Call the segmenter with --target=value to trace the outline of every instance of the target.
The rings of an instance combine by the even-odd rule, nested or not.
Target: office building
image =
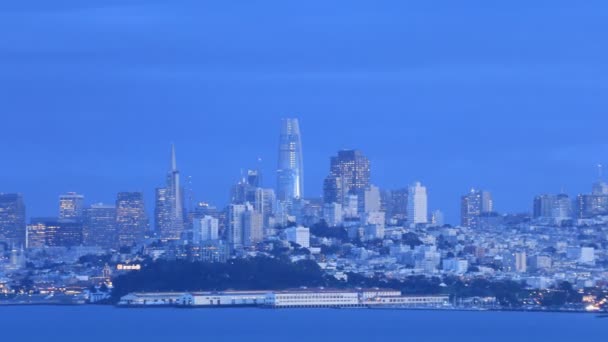
[[[255,210],[246,210],[243,214],[242,220],[243,232],[243,245],[248,247],[253,246],[258,243],[262,241],[264,237],[264,227],[263,214],[258,212]]]
[[[439,210],[434,210],[431,215],[430,222],[433,226],[440,227],[444,225],[445,223],[444,214],[443,212]]]
[[[0,241],[5,241],[17,245],[25,245],[26,239],[26,224],[25,205],[21,194],[0,193]]]
[[[262,174],[260,170],[248,170],[247,173],[247,184],[252,187],[257,188],[261,188],[262,186]]]
[[[493,201],[491,192],[473,189],[468,194],[461,197],[461,225],[465,227],[474,228],[479,228],[479,217],[483,214],[493,212]]]
[[[327,225],[331,227],[341,226],[343,221],[342,205],[339,203],[325,203],[323,209],[323,218]]]
[[[419,182],[417,182],[408,188],[408,223],[411,225],[422,224],[426,224],[428,221],[428,202],[427,189]]]
[[[82,246],[83,242],[83,222],[80,220],[67,220],[63,219],[58,221],[58,229],[55,233],[54,236],[50,236],[47,240],[49,246],[70,247],[78,246]]]
[[[399,221],[406,220],[407,216],[407,212],[408,188],[399,189],[388,191],[383,192],[383,205],[385,209],[387,214],[387,218],[391,219],[395,219]]]
[[[381,197],[380,190],[377,186],[371,185],[369,187],[360,191],[358,197],[358,213],[363,214],[373,212],[378,212],[382,210],[381,205]]]
[[[304,248],[310,248],[310,232],[309,228],[299,226],[297,227],[291,227],[286,229],[285,232],[287,241],[297,244]]]
[[[94,204],[83,210],[83,244],[86,246],[97,246],[105,248],[118,248],[118,237],[116,215],[116,207],[112,205],[106,205],[99,203],[101,204]]]
[[[119,246],[131,246],[142,242],[149,228],[149,221],[145,211],[144,198],[143,193],[139,192],[121,192],[117,194],[116,209],[116,227],[118,235],[118,242]]]
[[[230,244],[233,248],[237,247],[242,246],[243,242],[243,215],[247,210],[252,211],[253,207],[248,203],[246,204],[229,204],[227,212],[227,239]]]
[[[535,196],[533,210],[533,217],[537,219],[550,219],[553,221],[561,221],[572,217],[572,202],[567,194],[559,194],[557,195],[547,194]]]
[[[578,196],[576,201],[577,213],[578,218],[588,218],[600,215],[608,215],[608,195],[584,194]]]
[[[201,218],[195,218],[193,221],[193,242],[197,244],[208,241],[213,241],[219,239],[219,221],[217,218],[207,215],[206,215]]]
[[[59,196],[59,220],[82,220],[83,216],[84,204],[84,196],[73,192],[69,192]]]
[[[324,183],[324,197],[325,203],[330,203],[334,202],[344,204],[347,194],[357,194],[370,186],[371,168],[369,159],[364,156],[359,150],[343,150],[338,152],[337,156],[333,156],[330,161],[330,172]]]
[[[32,218],[27,226],[27,234],[28,238],[27,243],[27,248],[56,247],[70,247],[81,246],[83,243],[83,222],[79,220],[69,220],[63,219],[61,220],[56,217],[48,217],[46,218]]]
[[[27,226],[27,242],[26,246],[28,249],[33,248],[42,248],[46,246],[52,246],[55,238],[56,233],[59,229],[59,223],[57,218],[32,218]]]

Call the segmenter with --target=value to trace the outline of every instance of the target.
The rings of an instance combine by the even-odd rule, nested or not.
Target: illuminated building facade
[[[149,221],[145,211],[144,198],[143,193],[139,192],[121,192],[117,194],[116,209],[116,225],[118,236],[118,242],[119,246],[131,246],[134,244],[140,243],[144,238],[149,226]]]
[[[16,194],[0,193],[0,241],[4,241],[18,245],[24,245],[26,238],[26,228],[25,205],[21,194]]]

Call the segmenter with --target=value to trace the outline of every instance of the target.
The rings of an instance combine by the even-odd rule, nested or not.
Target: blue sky
[[[225,205],[229,186],[239,179],[240,170],[256,166],[260,156],[266,185],[273,187],[280,117],[300,117],[303,135],[307,196],[321,195],[322,178],[327,174],[330,155],[343,148],[359,148],[371,158],[373,183],[386,188],[401,187],[419,179],[429,187],[431,207],[444,210],[452,223],[458,219],[459,196],[473,186],[492,190],[498,211],[528,211],[535,193],[566,191],[572,194],[588,191],[596,177],[595,164],[608,162],[608,23],[608,4],[604,1],[429,1],[181,1],[105,0],[75,1],[22,0],[0,3],[0,155],[0,191],[24,193],[30,216],[55,215],[58,195],[69,190],[84,193],[88,202],[111,202],[118,190],[144,190],[151,211],[153,188],[162,185],[168,164],[169,144],[175,142],[182,174],[192,176],[196,198]]]

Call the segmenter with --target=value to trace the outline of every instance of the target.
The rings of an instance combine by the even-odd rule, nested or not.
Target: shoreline
[[[232,306],[192,306],[170,305],[129,305],[82,303],[48,303],[40,302],[38,303],[0,303],[0,308],[7,307],[51,307],[55,306],[60,307],[109,307],[119,309],[175,309],[202,310],[206,309],[210,310],[249,309],[272,310],[309,310],[313,309],[338,310],[373,310],[396,311],[445,311],[468,312],[509,312],[532,313],[553,313],[576,314],[583,314],[601,316],[608,318],[608,311],[597,311],[593,312],[584,310],[554,309],[519,309],[497,308],[461,308],[405,307],[375,307],[371,306],[351,307],[283,307],[279,308],[264,306],[238,305]]]

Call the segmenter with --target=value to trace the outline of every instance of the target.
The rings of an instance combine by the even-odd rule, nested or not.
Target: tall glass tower
[[[298,199],[303,197],[304,189],[304,180],[303,158],[301,136],[298,119],[291,118],[282,119],[279,146],[279,151],[277,175],[277,199],[282,202],[290,202],[294,199]]]

